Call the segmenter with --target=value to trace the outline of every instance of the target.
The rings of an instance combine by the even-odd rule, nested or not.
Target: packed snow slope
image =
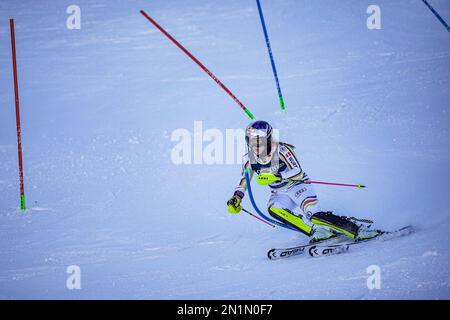
[[[420,0],[377,0],[381,13],[381,30],[368,30],[366,9],[374,1],[358,0],[332,1],[262,1],[287,110],[281,114],[256,4],[254,0],[214,1],[94,1],[80,0],[75,3],[81,8],[81,30],[68,30],[66,9],[74,1],[1,1],[0,12],[0,297],[4,299],[112,299],[367,299],[450,299],[450,200],[448,188],[450,173],[450,34]],[[246,214],[229,215],[225,205],[239,179],[241,164],[175,165],[170,155],[177,142],[170,139],[173,132],[181,127],[193,132],[195,121],[202,121],[203,129],[243,129],[250,120],[216,84],[138,12],[143,8],[212,70],[258,118],[270,121],[280,130],[281,140],[294,144],[304,169],[312,179],[367,184],[364,190],[323,186],[316,187],[323,208],[343,215],[375,218],[378,228],[391,229],[412,223],[418,230],[413,235],[383,243],[372,243],[346,254],[315,259],[304,256],[283,261],[269,261],[265,256],[269,248],[291,246],[307,241],[302,235],[279,228],[272,229]],[[8,18],[15,17],[18,55],[27,212],[20,212],[14,103]],[[81,290],[67,290],[67,266],[78,265],[81,270]],[[369,290],[366,284],[368,266],[377,264],[381,271],[381,289]],[[444,0],[433,0],[429,3],[449,22],[450,3]],[[269,190],[253,185],[258,205],[265,210]],[[253,210],[247,197],[243,206]]]

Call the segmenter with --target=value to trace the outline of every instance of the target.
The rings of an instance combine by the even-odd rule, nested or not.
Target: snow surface
[[[374,1],[358,0],[332,1],[262,0],[287,110],[281,115],[255,0],[213,1],[98,1],[76,0],[81,9],[81,30],[66,29],[67,7],[75,1],[1,1],[0,10],[0,299],[111,299],[450,299],[450,200],[448,186],[450,175],[450,35],[420,0],[376,0],[381,9],[382,30],[366,29],[367,8]],[[240,165],[174,165],[170,156],[172,148],[171,133],[178,128],[193,130],[194,121],[202,120],[204,128],[244,128],[249,120],[234,102],[189,59],[138,13],[143,8],[212,70],[259,119],[267,119],[280,129],[282,140],[295,145],[304,168],[312,179],[367,184],[366,190],[317,186],[322,206],[340,214],[373,218],[380,228],[391,229],[413,223],[418,230],[414,235],[384,243],[372,243],[346,254],[315,259],[304,256],[283,261],[268,261],[266,251],[271,248],[296,245],[307,239],[289,230],[272,229],[245,214],[228,215],[225,204],[239,179]],[[16,24],[26,191],[28,209],[25,214],[19,210],[18,179],[14,105],[8,18],[14,16]],[[81,267],[81,290],[66,289],[67,269],[71,264]],[[366,267],[377,264],[381,269],[381,290],[368,290]],[[450,1],[431,0],[444,19],[450,22]],[[264,209],[269,190],[253,186],[259,206]],[[243,205],[251,209],[248,198]]]

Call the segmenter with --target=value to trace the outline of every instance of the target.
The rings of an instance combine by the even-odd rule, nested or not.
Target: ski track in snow
[[[450,94],[450,36],[421,2],[377,1],[382,9],[382,30],[368,30],[366,24],[368,1],[341,1],[334,7],[328,3],[287,0],[263,4],[287,111],[281,115],[255,1],[161,1],[107,2],[80,0],[82,29],[66,30],[65,4],[7,0],[0,10],[0,43],[9,44],[8,18],[15,16],[18,56],[27,213],[19,211],[15,118],[9,46],[0,46],[0,74],[0,224],[0,299],[340,299],[450,299],[449,201],[447,184],[449,180]],[[272,229],[245,214],[228,215],[225,204],[239,179],[240,165],[174,165],[170,158],[172,132],[180,127],[193,131],[193,122],[202,119],[204,128],[243,128],[249,121],[231,99],[193,63],[138,13],[143,8],[220,78],[258,118],[270,120],[280,131],[282,140],[296,145],[299,158],[310,177],[318,180],[362,182],[369,188],[357,190],[317,186],[322,207],[344,215],[374,218],[379,228],[393,229],[413,223],[418,232],[401,238],[359,246],[344,254],[320,258],[302,256],[270,262],[265,255],[270,248],[295,246],[308,240],[289,230]],[[67,266],[80,266],[82,290],[67,290]],[[375,264],[381,269],[381,290],[368,290],[366,268]],[[450,10],[448,1],[438,0],[432,2],[448,22]],[[268,191],[254,186],[256,202],[264,210]],[[246,198],[243,206],[251,207]]]

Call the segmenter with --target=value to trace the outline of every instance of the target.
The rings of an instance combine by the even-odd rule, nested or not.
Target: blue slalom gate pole
[[[450,27],[446,22],[433,7],[429,4],[427,0],[422,0],[422,1],[430,10],[441,23],[447,30],[449,33],[450,31]]]
[[[267,221],[278,226],[289,229],[294,231],[299,232],[298,230],[293,227],[290,226],[279,222],[268,217],[262,213],[259,209],[256,204],[252,193],[249,175],[247,168],[244,172],[245,176],[247,189],[249,196],[251,202],[253,207],[259,216],[266,220]]]
[[[279,100],[282,112],[283,111],[285,111],[284,99],[283,98],[280,85],[276,68],[274,60],[270,43],[266,26],[262,10],[261,5],[259,0],[256,0],[259,14],[264,34],[267,47],[273,72],[275,80],[278,93]]]

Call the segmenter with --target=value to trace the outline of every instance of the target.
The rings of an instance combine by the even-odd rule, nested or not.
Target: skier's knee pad
[[[301,232],[309,236],[310,236],[312,232],[312,227],[307,224],[303,221],[303,219],[293,214],[290,210],[281,208],[273,207],[275,206],[270,206],[268,209],[269,214],[276,219],[284,223],[292,226]]]

